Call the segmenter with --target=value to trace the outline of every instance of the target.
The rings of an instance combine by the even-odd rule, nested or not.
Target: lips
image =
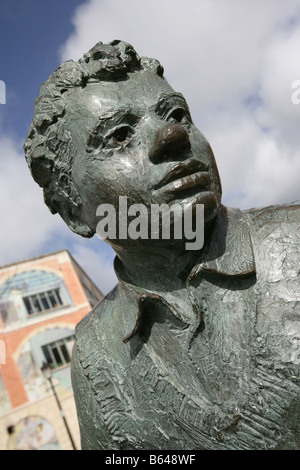
[[[200,186],[205,188],[210,181],[210,177],[208,171],[208,166],[198,160],[192,159],[187,162],[183,163],[182,162],[175,165],[162,179],[153,189],[159,189],[163,188],[165,192],[166,191],[182,191],[191,188],[195,186]]]

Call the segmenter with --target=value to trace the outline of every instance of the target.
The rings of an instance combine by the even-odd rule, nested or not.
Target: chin
[[[204,203],[204,213],[205,223],[208,222],[212,221],[217,215],[221,200],[213,193],[210,193],[209,197],[208,197]]]
[[[204,204],[204,219],[205,223],[212,221],[216,217],[221,201],[221,197],[215,193],[211,191],[207,191],[201,192],[192,197],[188,198],[180,202],[188,205],[192,205],[194,208],[198,204]]]

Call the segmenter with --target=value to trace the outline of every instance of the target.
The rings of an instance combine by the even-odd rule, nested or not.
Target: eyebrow
[[[159,97],[159,100],[166,100],[172,98],[179,98],[184,101],[186,101],[185,100],[184,96],[181,93],[177,92],[167,93],[163,92]]]
[[[154,106],[154,108],[155,112],[159,113],[164,112],[164,109],[167,104],[169,104],[170,101],[174,100],[174,101],[179,99],[187,108],[188,110],[188,106],[184,97],[181,93],[175,92],[171,92],[173,93],[162,93],[159,98],[157,103]]]
[[[89,134],[89,138],[96,134],[105,130],[105,126],[108,122],[113,120],[119,116],[122,118],[127,116],[131,114],[131,109],[126,107],[121,107],[117,109],[113,108],[109,108],[105,113],[98,117],[98,120],[96,124]],[[166,105],[172,100],[179,99],[184,103],[187,108],[188,106],[184,97],[181,93],[175,92],[170,93],[161,93],[156,103],[148,108],[153,110],[159,114],[163,112]]]
[[[90,131],[89,136],[91,136],[97,132],[102,129],[104,130],[105,125],[110,121],[114,119],[115,119],[119,114],[120,118],[125,117],[125,116],[130,114],[130,109],[126,108],[118,108],[117,110],[114,108],[109,108],[105,113],[98,117],[98,120],[96,124],[92,130]]]

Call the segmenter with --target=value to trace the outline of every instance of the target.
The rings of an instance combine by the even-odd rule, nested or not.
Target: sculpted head
[[[206,221],[211,221],[215,217],[221,200],[221,185],[213,153],[206,139],[193,124],[188,107],[183,96],[173,90],[163,76],[163,69],[158,60],[140,57],[130,45],[121,41],[114,41],[108,44],[99,43],[76,62],[70,60],[62,63],[42,86],[34,108],[34,118],[24,147],[27,161],[35,181],[43,188],[45,201],[52,213],[59,213],[73,231],[85,237],[93,237],[99,219],[96,215],[96,209],[101,204],[107,203],[117,205],[119,196],[127,196],[129,204],[141,203],[147,206],[151,204],[190,202],[204,204]]]

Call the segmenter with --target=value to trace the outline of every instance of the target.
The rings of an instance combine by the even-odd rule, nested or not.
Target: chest
[[[160,414],[162,427],[166,434],[175,427],[182,439],[194,439],[194,445],[217,449],[296,448],[300,445],[299,413],[300,397],[299,381],[300,377],[299,324],[298,303],[290,292],[291,303],[287,301],[287,291],[283,285],[278,286],[257,282],[256,276],[229,278],[206,275],[202,276],[201,283],[192,285],[190,293],[198,313],[202,319],[197,328],[192,331],[179,325],[177,329],[164,322],[153,325],[152,333],[141,350],[135,366],[134,380],[145,385],[141,400],[150,404],[149,417],[154,410],[169,410]],[[286,292],[280,300],[278,292]]]
[[[105,427],[111,429],[115,441],[120,443],[120,449],[173,449],[259,449],[300,447],[299,410],[299,366],[290,362],[289,339],[279,331],[274,322],[275,310],[278,318],[285,318],[287,314],[276,301],[276,292],[264,291],[254,277],[237,278],[234,283],[222,278],[203,276],[200,283],[191,286],[190,295],[198,314],[202,314],[202,322],[189,325],[171,315],[167,307],[151,302],[144,311],[138,331],[128,343],[117,350],[109,346],[109,337],[103,344],[106,359],[97,362],[92,368],[91,378],[93,389],[98,391],[96,398],[100,415]],[[282,362],[282,350],[283,346],[287,352],[286,364]],[[288,330],[294,338],[294,327],[287,323]],[[275,343],[279,349],[274,357]]]

